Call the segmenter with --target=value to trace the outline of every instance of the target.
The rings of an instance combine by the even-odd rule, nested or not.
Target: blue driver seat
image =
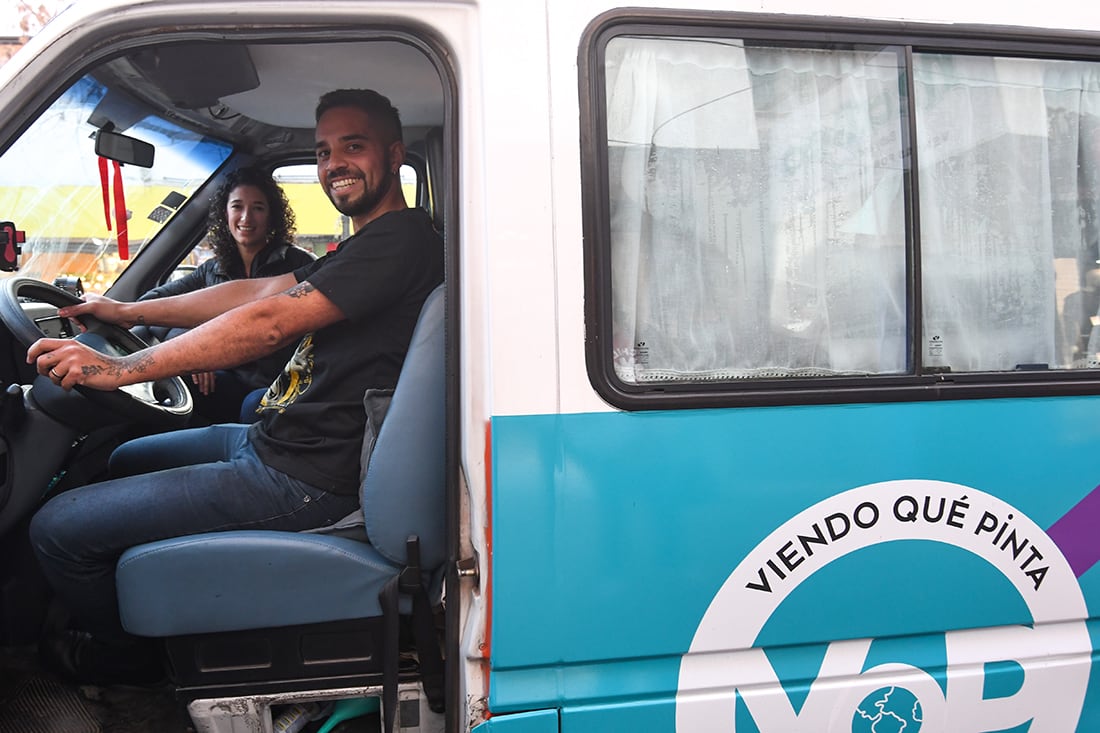
[[[367,392],[368,428],[364,443],[364,474],[360,491],[362,515],[337,532],[226,531],[181,537],[129,548],[120,558],[116,572],[121,619],[126,630],[136,635],[164,638],[173,676],[183,699],[378,684],[384,676],[386,695],[396,695],[397,680],[420,677],[432,708],[442,707],[442,667],[432,613],[439,601],[447,549],[445,526],[445,434],[444,293],[442,285],[430,294],[422,309],[399,379],[376,437],[372,413],[388,401]],[[398,638],[403,630],[414,632],[420,667],[398,667]]]

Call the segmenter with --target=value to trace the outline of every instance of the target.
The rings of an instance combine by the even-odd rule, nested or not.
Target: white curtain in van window
[[[813,49],[747,48],[733,40],[618,38],[608,43],[606,61],[615,351],[616,373],[627,382],[682,381],[811,375],[899,373],[905,371],[905,269],[898,56],[894,51],[828,51]]]
[[[937,55],[914,56],[916,119],[919,179],[925,363],[959,372],[1087,365],[1088,355],[1080,347],[1086,344],[1090,317],[1096,315],[1095,297],[1084,292],[1088,272],[1096,268],[1095,231],[1096,170],[1100,155],[1096,135],[1100,80],[1095,63]]]

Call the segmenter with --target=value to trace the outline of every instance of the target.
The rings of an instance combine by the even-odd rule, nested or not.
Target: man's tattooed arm
[[[316,290],[308,281],[303,281],[284,292],[289,296],[293,298],[301,298]]]

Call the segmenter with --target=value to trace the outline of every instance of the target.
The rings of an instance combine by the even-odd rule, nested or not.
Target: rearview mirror
[[[95,152],[99,156],[126,164],[134,165],[145,168],[151,168],[154,161],[155,149],[152,144],[121,134],[100,129],[95,135]]]

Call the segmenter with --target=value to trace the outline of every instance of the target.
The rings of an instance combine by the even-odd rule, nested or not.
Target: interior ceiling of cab
[[[399,41],[281,44],[196,43],[144,48],[116,59],[92,74],[110,90],[95,113],[95,125],[111,124],[123,132],[148,105],[183,125],[222,139],[229,139],[258,155],[277,150],[312,150],[315,106],[322,93],[337,88],[372,88],[388,96],[401,113],[403,125],[410,130],[443,124],[443,89],[436,69],[422,51]]]

